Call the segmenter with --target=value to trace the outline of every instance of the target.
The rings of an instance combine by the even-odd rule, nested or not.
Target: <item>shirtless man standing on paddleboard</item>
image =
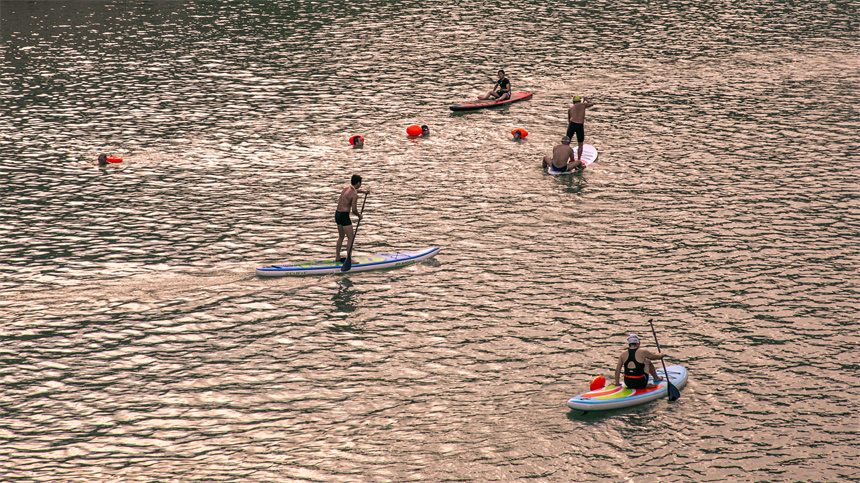
[[[561,144],[557,145],[553,148],[552,154],[548,155],[543,158],[543,167],[548,168],[557,173],[562,173],[585,168],[581,160],[575,160],[572,148],[570,146],[571,137],[565,136],[561,140]]]
[[[584,122],[586,109],[595,105],[586,98],[581,98],[576,94],[573,99],[573,103],[568,112],[569,124],[566,135],[571,139],[575,132],[577,140],[578,146],[576,159],[581,159],[583,149],[584,137]]]
[[[338,239],[336,245],[336,254],[335,261],[346,261],[340,257],[343,241],[346,236],[347,240],[347,247],[349,247],[354,237],[354,233],[350,216],[350,211],[357,215],[360,221],[362,216],[357,207],[358,193],[369,193],[369,190],[359,190],[362,182],[361,176],[357,175],[353,175],[351,179],[351,184],[343,189],[339,198],[335,214],[335,219],[338,230]]]

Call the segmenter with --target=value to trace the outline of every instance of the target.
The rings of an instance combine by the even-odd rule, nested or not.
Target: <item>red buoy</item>
[[[591,382],[589,387],[591,391],[602,389],[604,388],[606,383],[605,378],[603,375],[599,375],[594,378]]]
[[[526,138],[528,134],[528,132],[523,129],[518,128],[511,131],[512,132],[510,133],[516,137],[516,133],[519,133],[519,137],[522,139]]]
[[[420,136],[422,133],[422,128],[418,125],[410,125],[407,129],[406,131],[409,136]]]
[[[123,161],[123,159],[119,157],[115,156],[107,156],[106,160],[110,163],[118,163]]]
[[[360,139],[360,140],[362,144],[364,143],[364,139],[362,136],[358,135],[355,135],[349,138],[349,142],[351,145],[355,145],[355,142],[356,138]]]

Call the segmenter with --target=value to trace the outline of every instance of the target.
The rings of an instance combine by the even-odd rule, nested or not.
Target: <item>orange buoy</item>
[[[362,136],[358,135],[355,135],[349,138],[349,142],[351,145],[355,145],[356,138],[358,138],[362,144],[364,143],[364,139]]]
[[[416,125],[410,125],[407,129],[406,131],[409,136],[420,136],[422,133],[422,129],[420,126]]]
[[[515,137],[517,137],[517,133],[519,133],[519,137],[522,139],[526,138],[528,134],[528,132],[523,129],[518,128],[513,130],[512,129],[511,134]]]
[[[589,387],[591,391],[602,389],[605,387],[605,382],[606,384],[605,378],[603,375],[599,375],[594,378],[591,382]]]
[[[123,159],[119,157],[115,156],[107,156],[106,160],[110,163],[118,163],[123,161]]]

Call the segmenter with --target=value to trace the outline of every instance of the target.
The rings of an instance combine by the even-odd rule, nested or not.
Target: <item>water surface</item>
[[[856,3],[697,2],[372,2],[354,6],[330,1],[230,2],[4,2],[0,8],[0,195],[0,358],[0,465],[7,481],[707,481],[852,481],[858,478],[857,286],[859,209],[857,187],[860,86]],[[609,376],[628,333],[636,332],[653,347],[649,318],[670,361],[688,367],[691,379],[680,400],[596,414],[569,411],[564,403],[598,374]],[[338,192],[358,172],[370,190],[356,250],[368,254],[440,245],[436,259],[398,270],[297,279],[258,279],[253,272],[258,265],[332,256],[336,233],[331,219]],[[549,177],[538,164],[566,130],[565,114],[574,93],[592,98],[585,134],[601,155],[581,176]],[[502,67],[516,90],[535,92],[533,99],[502,108],[455,115],[447,107],[488,91]],[[125,160],[101,169],[94,164],[101,151]],[[410,124],[430,125],[430,137],[408,138]],[[353,150],[347,140],[357,133],[366,139],[365,149]],[[515,127],[530,132],[524,141],[511,140]]]

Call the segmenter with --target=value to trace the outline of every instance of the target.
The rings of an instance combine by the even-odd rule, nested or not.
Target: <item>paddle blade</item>
[[[341,270],[341,272],[345,272],[350,270],[351,268],[352,262],[352,258],[348,255],[346,259],[343,263]]]
[[[677,387],[672,384],[672,383],[667,381],[668,385],[668,397],[669,401],[674,401],[680,398],[680,392]]]

